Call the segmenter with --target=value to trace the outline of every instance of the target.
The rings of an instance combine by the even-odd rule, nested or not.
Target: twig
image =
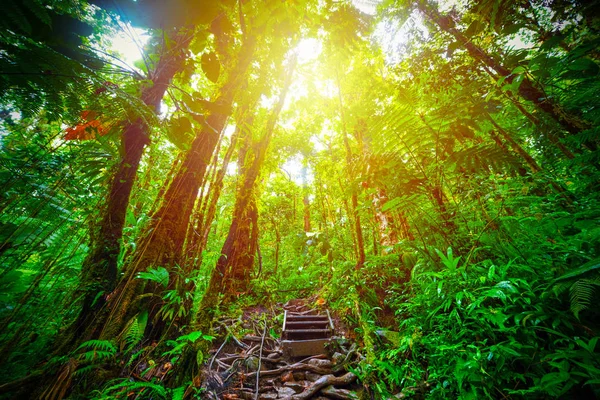
[[[266,320],[264,320],[264,326],[261,344],[259,353],[258,366],[256,378],[256,385],[255,400],[258,400],[259,396],[259,386],[260,372],[262,361],[262,355],[265,337],[266,336],[267,326]]]
[[[312,359],[324,359],[328,357],[324,354],[319,354],[317,355],[313,355],[303,359],[296,363],[302,364]]]
[[[215,354],[212,359],[208,367],[208,371],[210,371],[214,362],[216,358],[227,342],[229,338],[229,334],[225,339],[221,346],[220,346]]]
[[[230,336],[238,346],[245,350],[246,350],[250,347],[248,345],[244,343],[239,341],[235,335],[233,335],[233,334],[227,325],[223,325],[222,323],[222,327],[223,326]]]

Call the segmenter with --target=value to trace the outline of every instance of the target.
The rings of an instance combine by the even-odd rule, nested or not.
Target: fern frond
[[[127,324],[117,339],[120,344],[121,351],[125,350],[127,352],[131,351],[142,339],[147,323],[148,317],[148,313],[149,312],[145,311],[134,316]]]
[[[153,383],[147,382],[142,382],[132,381],[128,379],[125,379],[120,382],[107,388],[102,391],[103,394],[110,394],[113,392],[124,390],[128,392],[139,392],[145,389],[147,389],[153,393],[153,394],[166,399],[168,394],[167,389],[159,385]]]
[[[570,298],[571,304],[570,308],[574,315],[579,319],[579,313],[589,308],[592,302],[596,290],[600,285],[600,279],[579,279],[570,287]]]
[[[99,350],[116,353],[117,349],[114,344],[110,341],[106,340],[88,340],[80,345],[76,350],[76,351],[87,348],[88,349]]]

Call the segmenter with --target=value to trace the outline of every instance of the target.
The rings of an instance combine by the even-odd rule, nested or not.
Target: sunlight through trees
[[[590,1],[421,0],[167,1],[101,0],[73,1],[7,0],[0,5],[0,245],[0,398],[82,399],[141,398],[155,399],[322,398],[363,399],[597,398],[600,394],[599,330],[600,236],[600,6]],[[309,367],[278,350],[261,357],[265,340],[277,348],[291,298],[322,316],[327,310],[340,328],[323,358]],[[321,380],[346,385],[348,389],[317,383]]]

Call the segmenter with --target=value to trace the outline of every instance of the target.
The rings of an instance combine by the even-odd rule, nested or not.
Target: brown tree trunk
[[[365,258],[364,241],[361,223],[361,219],[358,210],[358,188],[352,187],[351,204],[350,210],[351,212],[350,218],[353,218],[354,222],[354,229],[356,240],[356,246],[357,262],[355,269],[359,270],[364,266]],[[342,122],[342,132],[344,144],[346,152],[346,166],[348,178],[351,178],[352,158],[352,153],[349,142],[346,126],[344,107],[342,98],[340,81],[337,75],[338,95],[340,110],[340,115]]]
[[[310,204],[309,199],[307,194],[306,193],[303,197],[304,212],[303,213],[303,223],[304,221],[303,227],[305,232],[310,232],[311,230],[310,215]]]
[[[114,290],[117,282],[117,262],[121,247],[122,232],[130,196],[144,148],[149,143],[147,123],[139,118],[136,122],[126,124],[122,138],[123,158],[117,168],[111,183],[109,195],[100,222],[91,239],[90,251],[82,266],[81,278],[84,289],[83,305],[80,314],[68,333],[69,337],[62,343],[74,342],[79,343],[94,336],[94,330],[100,326],[93,321],[98,320],[97,312],[106,304],[107,295]],[[142,101],[157,112],[170,82],[175,74],[183,69],[187,54],[187,49],[192,37],[192,32],[181,32],[175,39],[177,45],[168,47],[164,45],[162,54],[151,77],[153,85],[142,90]],[[96,327],[84,334],[84,330],[89,329],[93,322]]]
[[[276,239],[275,248],[275,256],[274,275],[276,276],[278,271],[279,263],[279,256],[281,240],[281,235],[280,230],[278,225],[275,225],[275,235]]]
[[[218,293],[223,293],[229,298],[238,293],[247,291],[258,241],[258,217],[255,194],[257,182],[266,154],[267,150],[275,129],[275,125],[284,103],[294,71],[296,60],[293,59],[278,102],[268,120],[263,138],[255,146],[249,146],[252,136],[250,132],[247,137],[248,143],[246,147],[249,151],[240,151],[244,162],[239,164],[244,166],[242,173],[243,177],[242,182],[237,192],[232,222],[219,259],[211,278],[207,293],[209,298]]]
[[[190,273],[189,266],[185,266],[182,271],[176,270],[175,266],[180,263],[188,226],[198,192],[219,137],[220,132],[224,127],[228,114],[220,110],[228,110],[232,106],[234,95],[239,88],[253,57],[256,42],[250,39],[243,44],[236,64],[230,72],[228,79],[219,92],[217,99],[212,103],[216,105],[215,111],[206,118],[196,117],[204,128],[197,134],[183,160],[180,169],[169,185],[160,208],[155,212],[145,238],[141,242],[129,263],[124,277],[112,297],[111,314],[100,337],[113,337],[122,330],[126,321],[136,312],[137,307],[132,306],[135,297],[144,291],[144,280],[135,279],[136,273],[145,270],[150,266],[162,266],[170,272],[169,289],[177,287],[181,272],[185,275]],[[182,297],[192,290],[191,284],[180,286],[183,290]],[[156,313],[160,310],[160,304],[154,304],[149,307]],[[153,285],[148,285],[147,292],[156,289]],[[161,334],[159,328],[156,335]]]

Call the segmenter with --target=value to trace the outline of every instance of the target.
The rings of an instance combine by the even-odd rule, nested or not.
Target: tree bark
[[[134,299],[145,290],[144,280],[135,279],[135,275],[153,265],[165,267],[169,272],[169,289],[177,288],[181,271],[186,276],[190,271],[190,266],[184,266],[182,270],[177,270],[177,266],[183,258],[183,249],[188,226],[198,192],[219,137],[219,133],[223,129],[228,116],[227,110],[231,108],[235,94],[245,76],[254,54],[255,42],[252,38],[242,45],[237,62],[214,102],[216,110],[205,119],[199,116],[195,117],[204,127],[196,136],[185,155],[179,170],[169,185],[160,208],[153,215],[151,224],[127,267],[125,275],[112,297],[111,313],[100,337],[113,337],[123,329],[125,322],[134,315],[138,307],[131,306]],[[181,285],[182,297],[192,290],[192,283]],[[160,309],[160,303],[147,306],[156,314]],[[149,284],[145,292],[152,292],[157,288]],[[162,328],[156,328],[156,334],[160,335]]]
[[[250,165],[243,168],[243,179],[237,193],[232,222],[219,259],[207,290],[209,297],[217,293],[224,293],[228,298],[237,293],[246,291],[249,283],[250,273],[253,266],[258,238],[258,218],[255,193],[257,182],[266,154],[267,150],[275,129],[275,125],[284,103],[291,82],[296,62],[293,58],[277,105],[268,119],[263,138],[255,146],[249,146],[252,139],[251,132],[247,138],[248,142],[247,147],[249,151],[241,151],[244,162],[239,165]]]
[[[108,294],[113,291],[117,283],[117,263],[121,248],[121,243],[124,223],[131,193],[141,158],[145,148],[149,143],[147,122],[139,118],[136,122],[126,124],[122,137],[123,157],[116,170],[111,182],[109,195],[99,224],[91,238],[90,251],[82,266],[81,279],[84,293],[82,309],[76,321],[68,332],[65,345],[69,342],[79,343],[92,337],[98,326],[83,334],[97,318],[97,312],[105,305]],[[177,45],[170,48],[164,45],[162,54],[151,77],[153,85],[143,89],[141,97],[143,102],[151,108],[154,112],[158,113],[162,99],[174,75],[183,69],[187,56],[187,49],[192,37],[191,32],[181,31],[175,39]]]
[[[363,268],[365,261],[364,239],[362,229],[360,215],[358,211],[358,201],[357,188],[352,187],[351,202],[351,217],[354,221],[354,227],[356,242],[357,263],[355,267],[356,271]],[[340,84],[339,75],[337,75],[338,95],[340,110],[340,114],[342,122],[342,131],[344,144],[346,152],[346,166],[349,179],[351,177],[352,153],[349,142],[346,126],[345,116]]]

